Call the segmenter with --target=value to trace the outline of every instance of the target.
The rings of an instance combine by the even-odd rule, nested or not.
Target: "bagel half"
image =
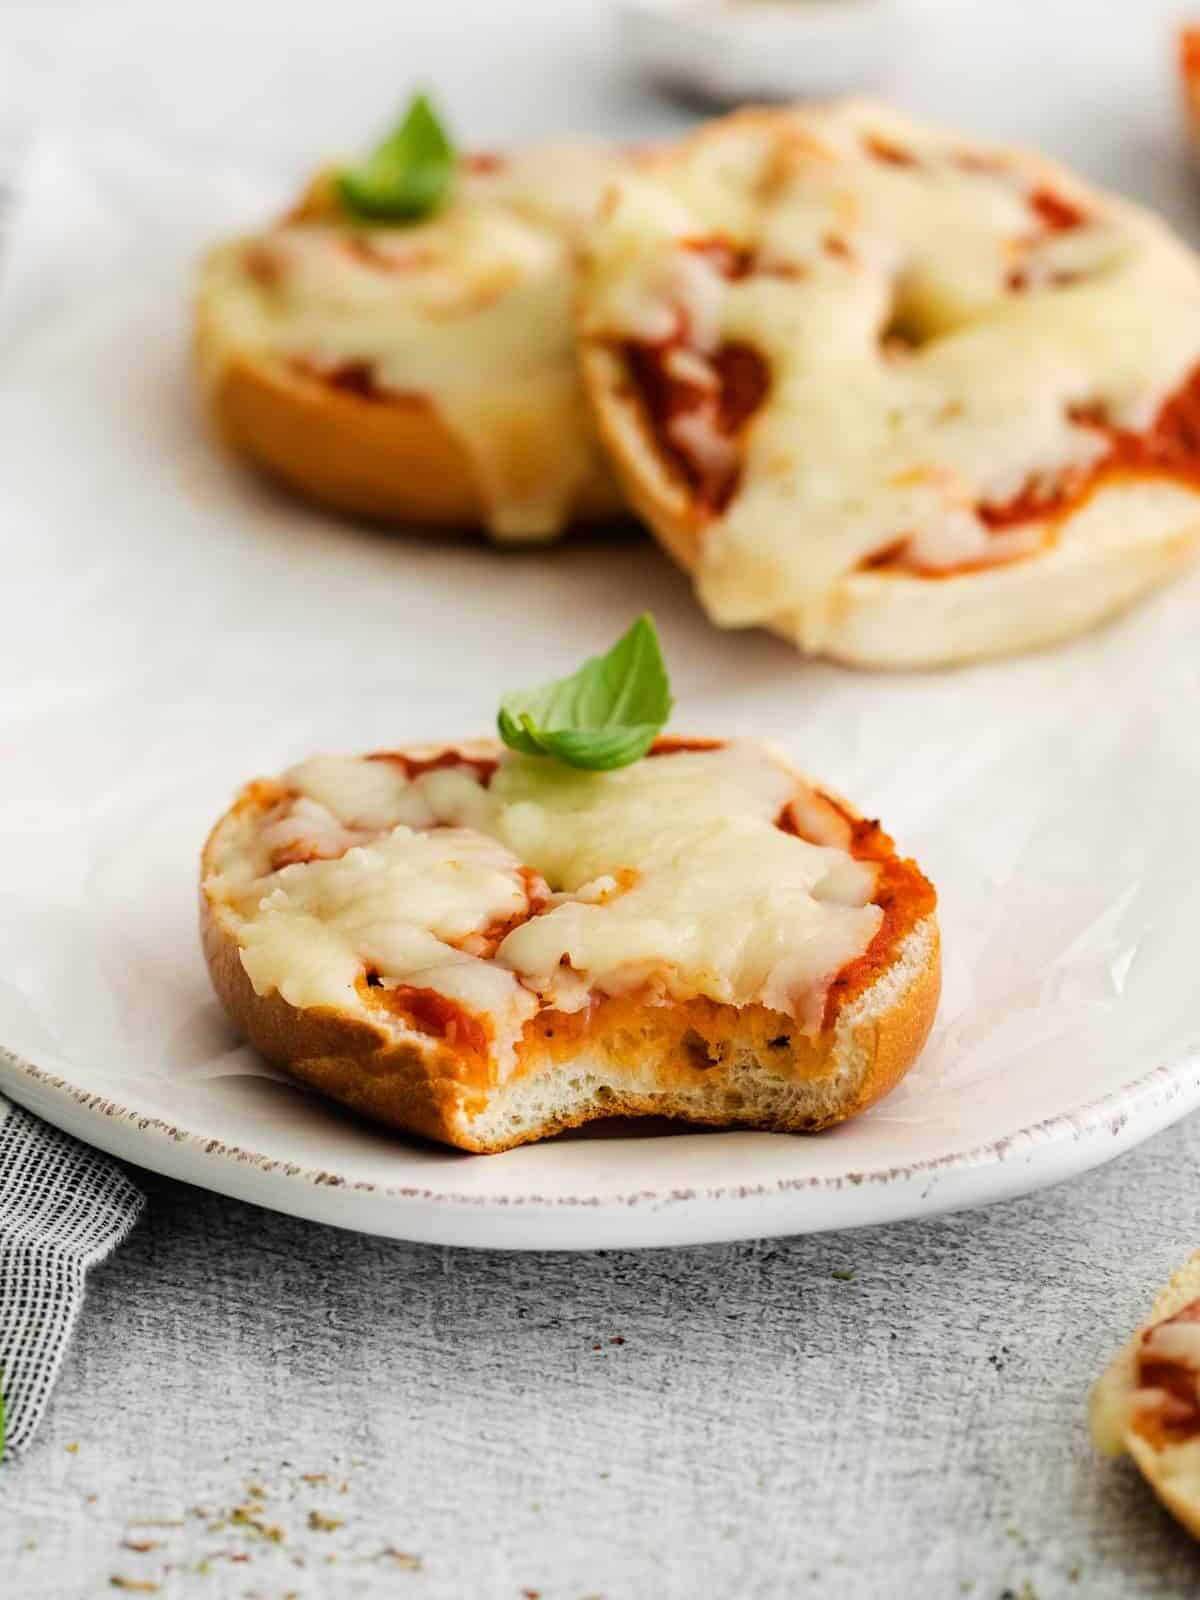
[[[766,625],[809,652],[871,666],[938,665],[1044,646],[1086,629],[1180,571],[1200,553],[1200,266],[1162,223],[1026,152],[981,147],[869,104],[849,102],[825,108],[737,112],[615,180],[589,244],[577,312],[583,379],[626,498],[696,582],[702,605],[720,626]]]
[[[196,363],[216,429],[230,448],[309,499],[342,512],[388,523],[484,529],[499,542],[552,539],[574,521],[608,518],[620,511],[620,498],[601,455],[576,372],[571,319],[576,244],[617,161],[604,151],[555,146],[508,157],[473,158],[465,163],[448,206],[430,220],[406,226],[367,225],[341,212],[328,174],[319,176],[290,215],[263,233],[218,246],[203,264],[196,307]]]
[[[277,780],[251,783],[212,831],[202,857],[202,936],[210,973],[222,1005],[253,1046],[292,1077],[375,1121],[475,1152],[497,1152],[603,1116],[655,1114],[707,1125],[819,1131],[861,1111],[894,1087],[920,1052],[936,1010],[940,969],[934,892],[914,863],[898,858],[889,837],[755,743],[660,740],[644,760],[617,773],[579,773],[551,761],[505,754],[493,741],[350,758],[318,757]]]
[[[1150,1317],[1097,1383],[1091,1398],[1091,1427],[1097,1447],[1110,1457],[1128,1453],[1163,1504],[1196,1538],[1200,1539],[1200,1251],[1179,1270],[1155,1300]]]

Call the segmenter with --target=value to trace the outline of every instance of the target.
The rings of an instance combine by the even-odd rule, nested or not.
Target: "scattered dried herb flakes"
[[[109,1579],[109,1586],[120,1591],[142,1593],[158,1593],[161,1586],[156,1582],[148,1580],[131,1579],[118,1575],[112,1575]]]
[[[315,1509],[309,1512],[308,1519],[308,1527],[314,1531],[331,1532],[343,1526],[343,1520],[327,1515]]]
[[[229,1523],[234,1526],[244,1528],[273,1543],[283,1543],[284,1533],[280,1526],[266,1523],[263,1519],[264,1507],[258,1504],[250,1504],[234,1508],[230,1514]]]
[[[121,1541],[122,1548],[138,1553],[146,1553],[160,1547],[162,1541],[150,1539],[132,1539],[127,1537]]]
[[[77,1454],[79,1450],[79,1446],[78,1442],[70,1442],[65,1447],[66,1453],[73,1455]]]
[[[422,1571],[424,1562],[420,1556],[389,1546],[380,1551],[374,1560],[386,1560],[400,1570],[413,1571]]]
[[[847,1282],[853,1281],[854,1277],[854,1273],[852,1269],[844,1268],[836,1268],[832,1270],[831,1275],[836,1281]]]

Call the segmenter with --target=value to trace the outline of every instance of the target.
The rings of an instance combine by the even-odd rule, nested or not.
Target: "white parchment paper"
[[[33,148],[0,279],[0,537],[5,595],[0,703],[0,1043],[77,1086],[204,1136],[360,1177],[453,1161],[454,1183],[494,1195],[535,1171],[541,1189],[627,1183],[629,1162],[647,1163],[644,1142],[556,1143],[473,1164],[366,1131],[281,1082],[232,1036],[208,990],[195,935],[195,868],[204,833],[240,783],[319,749],[353,749],[489,731],[500,689],[559,672],[608,643],[642,607],[658,617],[676,690],[678,730],[765,735],[886,824],[939,887],[947,979],[938,1029],[919,1066],[889,1100],[860,1121],[817,1141],[746,1135],[654,1141],[656,1172],[711,1183],[793,1173],[834,1175],[970,1150],[1113,1096],[1164,1064],[1195,1089],[1200,1017],[1195,901],[1200,872],[1200,585],[1189,580],[1089,638],[1054,652],[952,672],[884,676],[805,662],[778,640],[714,630],[691,601],[689,584],[647,538],[577,538],[544,553],[500,554],[472,543],[380,535],[305,509],[226,460],[208,439],[188,380],[188,321],[193,262],[207,241],[254,221],[285,198],[281,182],[187,163],[124,141],[93,137],[86,147],[47,137]]]

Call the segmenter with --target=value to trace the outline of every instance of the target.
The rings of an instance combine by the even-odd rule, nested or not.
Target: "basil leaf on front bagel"
[[[569,765],[589,770],[611,770],[629,765],[642,757],[666,724],[673,702],[653,618],[644,613],[606,654],[588,659],[574,674],[538,688],[513,692],[502,699],[497,725],[503,742],[514,750],[533,756],[552,756]]]

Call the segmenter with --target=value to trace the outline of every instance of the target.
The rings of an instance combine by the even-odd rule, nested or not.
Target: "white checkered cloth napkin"
[[[52,1128],[0,1097],[0,1384],[5,1400],[6,1455],[17,1455],[29,1442],[45,1410],[83,1302],[86,1273],[125,1238],[140,1214],[145,1198],[115,1162]]]
[[[140,1213],[145,1199],[114,1162],[50,1127],[0,1096],[0,1389],[4,1402],[6,1455],[16,1455],[28,1444],[45,1410],[83,1301],[85,1273],[124,1239]],[[0,138],[0,248],[11,189],[3,174],[17,170],[17,147]]]

